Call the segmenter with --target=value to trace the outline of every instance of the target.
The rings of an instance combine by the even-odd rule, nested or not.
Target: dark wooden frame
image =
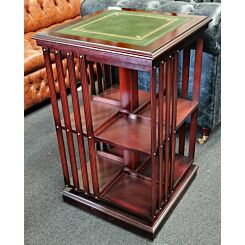
[[[211,19],[203,16],[189,16],[191,20],[145,47],[59,34],[53,29],[34,35],[38,45],[42,45],[48,79],[50,92],[64,179],[66,187],[63,192],[64,200],[85,208],[91,208],[96,213],[111,218],[121,224],[127,225],[141,231],[150,238],[154,238],[163,223],[195,176],[198,167],[193,164],[194,159],[197,123],[198,102],[199,98],[203,39],[203,33]],[[189,72],[190,46],[196,41],[196,51],[193,93],[192,101],[187,99]],[[61,104],[64,120],[61,121],[51,65],[50,52],[54,52],[60,90]],[[150,93],[138,90],[137,75],[137,70],[150,71],[151,81]],[[68,104],[62,62],[62,58],[67,59],[72,101],[72,108]],[[177,98],[178,55],[183,48],[184,52],[183,59],[182,86],[181,98]],[[76,82],[74,59],[78,58],[82,89],[83,107],[79,103],[79,95],[76,89]],[[188,157],[184,153],[186,120],[191,115],[189,147]],[[70,179],[62,130],[65,131],[71,166],[72,177]],[[112,72],[115,66],[119,66],[119,88],[115,87]],[[73,134],[77,137],[78,153],[81,170],[77,166]],[[87,138],[90,164],[86,163],[84,138]],[[177,131],[179,135],[179,148],[178,155],[175,151]],[[102,113],[103,117],[96,125],[97,116],[94,111],[97,105],[97,114]],[[121,127],[125,129],[125,136],[120,131]],[[156,83],[157,79],[159,83],[158,93]],[[105,11],[97,11],[92,16]],[[129,184],[121,186],[122,181]],[[69,25],[76,22],[70,22],[62,27]],[[169,15],[177,15],[172,13],[163,13]],[[114,93],[113,98],[107,96]],[[158,79],[156,72],[159,68]],[[70,115],[73,110],[73,119]],[[81,172],[81,181],[78,180]],[[127,9],[127,11],[140,11]],[[82,19],[91,17],[87,16]]]

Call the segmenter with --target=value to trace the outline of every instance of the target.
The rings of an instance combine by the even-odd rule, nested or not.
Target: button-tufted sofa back
[[[24,0],[24,33],[37,31],[42,28],[46,28],[53,24],[62,22],[68,19],[74,18],[79,15],[80,11],[80,4],[81,0]]]

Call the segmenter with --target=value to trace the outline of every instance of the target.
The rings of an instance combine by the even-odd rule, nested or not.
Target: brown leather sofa
[[[24,108],[25,110],[33,106],[42,102],[50,97],[43,57],[42,54],[42,49],[36,45],[36,41],[31,38],[37,32],[53,27],[57,26],[76,18],[79,18],[80,12],[80,4],[81,0],[25,0],[24,3]],[[66,86],[69,87],[68,74],[66,64],[66,60],[63,60],[63,64]],[[53,63],[53,68],[56,90],[59,93],[59,89],[57,81],[57,75],[55,65]],[[76,74],[78,79],[78,68],[76,60]],[[52,60],[54,63],[54,57],[52,56]]]

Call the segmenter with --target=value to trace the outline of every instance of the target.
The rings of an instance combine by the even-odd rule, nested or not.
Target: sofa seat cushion
[[[36,41],[32,39],[32,36],[37,32],[30,32],[25,34],[24,35],[24,75],[26,75],[28,74],[44,67],[44,61],[42,52],[42,48],[39,46],[37,46]],[[73,19],[70,19],[71,20],[67,20],[61,23],[50,26],[49,28],[51,28],[67,23]],[[54,57],[51,53],[51,59],[53,63],[54,61]],[[43,31],[48,28],[44,28],[37,31],[38,32]],[[78,16],[75,18],[73,20],[76,19],[80,18],[80,16]]]

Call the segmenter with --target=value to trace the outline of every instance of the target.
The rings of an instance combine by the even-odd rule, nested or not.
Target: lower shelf
[[[187,171],[193,161],[194,160],[190,160],[188,157],[178,154],[175,155],[175,159],[174,180],[174,185],[178,184],[178,183]],[[144,167],[140,172],[143,175],[149,177],[151,176],[151,162],[149,161]],[[163,166],[165,166],[165,162],[163,159]],[[158,163],[157,165],[157,174],[158,172]]]
[[[102,198],[112,203],[120,208],[124,209],[146,219],[151,219],[151,207],[152,209],[151,202],[151,182],[147,180],[139,178],[134,176],[129,173],[122,173],[112,185],[103,193]]]
[[[98,174],[99,186],[100,191],[102,191],[105,187],[108,184],[121,172],[124,166],[122,162],[121,163],[118,157],[118,160],[112,159],[107,158],[109,157],[104,157],[97,154],[96,163],[97,161],[97,170]],[[94,194],[93,188],[91,171],[90,164],[91,163],[87,162],[87,166],[89,185],[90,193]],[[83,184],[82,180],[81,169],[78,169],[78,173],[80,189],[84,190]],[[73,180],[71,176],[70,181],[71,185],[73,185]]]
[[[99,188],[101,195],[101,199],[118,208],[124,210],[145,220],[152,221],[152,209],[151,186],[151,160],[149,160],[136,172],[132,172],[125,168],[124,167],[122,158],[105,152],[98,152],[97,157],[97,165]],[[175,186],[179,183],[188,170],[191,163],[189,159],[181,155],[176,155],[174,180]],[[90,166],[87,162],[90,193],[94,193],[93,189]],[[79,171],[79,177],[80,189],[83,189],[81,171]],[[73,185],[72,177],[71,179],[71,185]],[[157,180],[157,187],[159,183]]]
[[[62,193],[64,201],[68,202],[85,210],[105,219],[115,223],[127,229],[141,234],[153,240],[161,227],[173,210],[194,178],[195,178],[198,167],[192,164],[191,165],[188,170],[185,174],[182,179],[176,187],[174,191],[170,196],[167,202],[163,205],[161,210],[157,214],[151,222],[140,219],[132,214],[116,208],[108,203],[102,200],[98,201],[82,193],[76,192],[73,188],[67,187],[64,189]],[[146,210],[149,205],[145,204]]]

